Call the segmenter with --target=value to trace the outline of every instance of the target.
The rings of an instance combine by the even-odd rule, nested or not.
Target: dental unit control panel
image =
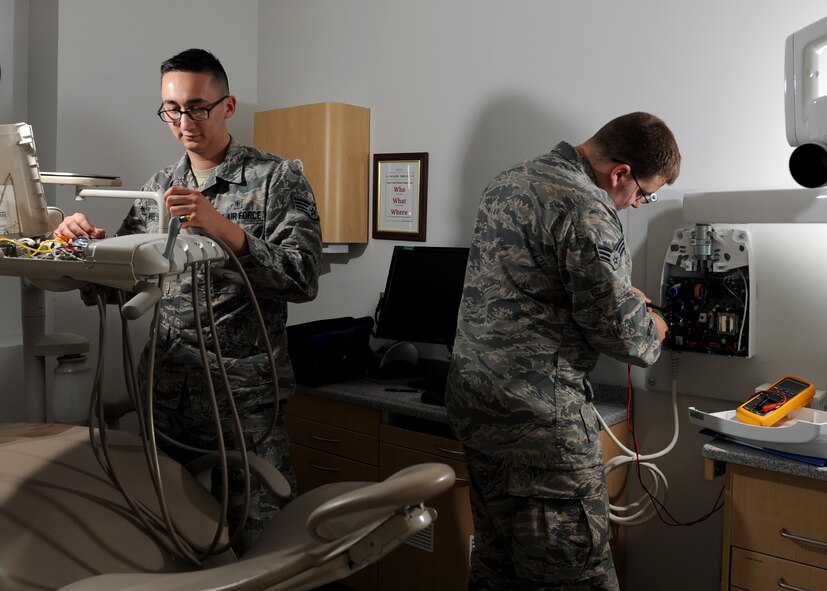
[[[152,282],[163,276],[177,276],[193,265],[207,262],[218,264],[225,262],[226,255],[220,245],[209,237],[192,234],[140,234],[96,240],[80,239],[69,242],[49,238],[52,230],[62,218],[62,212],[46,205],[42,183],[71,184],[78,187],[96,184],[113,185],[112,177],[89,177],[40,172],[31,126],[24,123],[0,125],[0,275],[24,277],[37,286],[47,290],[64,291],[77,288],[86,283],[95,283],[128,291],[137,291],[144,300],[132,315],[137,315],[160,297]],[[140,198],[160,200],[160,196],[151,192],[93,189],[78,190],[78,198],[93,197]],[[161,207],[162,228],[169,226],[165,208]]]

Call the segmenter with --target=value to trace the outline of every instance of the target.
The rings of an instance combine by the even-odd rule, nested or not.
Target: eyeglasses
[[[629,166],[631,175],[637,186],[639,190],[642,195],[641,201],[645,204],[656,202],[658,198],[657,194],[655,192],[649,193],[643,190],[635,174],[633,169],[629,163],[618,159],[612,158],[612,161],[617,163],[622,164]]]
[[[225,95],[213,103],[203,107],[191,107],[185,110],[177,109],[167,109],[159,108],[157,115],[165,122],[169,123],[180,122],[183,115],[187,115],[193,121],[203,121],[208,119],[211,111],[219,104],[231,95]]]

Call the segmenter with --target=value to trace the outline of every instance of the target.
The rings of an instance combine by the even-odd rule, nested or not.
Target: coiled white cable
[[[662,457],[670,452],[676,444],[679,436],[679,424],[677,399],[678,353],[672,352],[672,399],[674,430],[671,442],[662,450],[651,454],[641,455],[637,452],[626,447],[613,433],[599,412],[596,414],[603,429],[623,453],[614,457],[605,464],[604,473],[607,477],[610,472],[626,464],[638,462],[640,466],[649,470],[653,480],[653,489],[651,495],[657,497],[662,484],[663,490],[661,502],[665,502],[668,492],[668,482],[662,471],[651,461]],[[625,506],[610,504],[610,510],[609,515],[611,522],[629,526],[640,525],[648,521],[656,515],[656,509],[651,498],[645,492],[637,500]]]

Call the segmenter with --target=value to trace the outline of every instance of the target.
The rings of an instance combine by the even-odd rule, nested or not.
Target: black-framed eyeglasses
[[[627,162],[618,159],[612,158],[612,161],[617,163],[622,164],[629,166],[631,175],[633,179],[642,195],[641,201],[645,204],[656,202],[658,198],[656,192],[648,193],[643,190],[637,178],[631,165]]]
[[[208,119],[212,110],[231,95],[225,95],[213,103],[202,107],[191,107],[185,110],[177,109],[163,109],[163,105],[157,112],[157,115],[165,122],[169,123],[180,122],[183,115],[187,115],[193,121],[203,121]]]

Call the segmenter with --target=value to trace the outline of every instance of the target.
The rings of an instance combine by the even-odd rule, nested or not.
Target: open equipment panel
[[[749,232],[744,227],[698,224],[694,227],[676,229],[666,255],[662,277],[662,314],[669,326],[665,346],[671,350],[743,357],[750,357],[754,352],[750,318],[754,307],[754,290],[751,286],[750,268],[752,253]]]

